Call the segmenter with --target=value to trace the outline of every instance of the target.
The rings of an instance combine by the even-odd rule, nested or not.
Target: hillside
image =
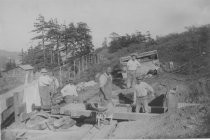
[[[16,62],[19,62],[20,58],[19,57],[19,53],[17,52],[13,52],[2,50],[0,48],[0,69],[4,68],[6,62],[7,63],[9,60],[9,58],[14,59],[15,59]]]
[[[205,25],[200,27],[188,27],[186,31],[181,33],[175,33],[160,37],[158,37],[152,42],[146,42],[139,43],[133,42],[128,39],[124,36],[122,36],[118,39],[113,40],[114,43],[110,43],[109,47],[105,48],[100,48],[95,51],[104,56],[110,61],[106,62],[111,66],[117,66],[119,63],[119,58],[130,54],[136,52],[140,53],[145,51],[154,50],[158,50],[159,58],[161,63],[167,63],[172,60],[176,65],[180,66],[186,63],[186,67],[182,71],[183,74],[191,74],[195,75],[196,74],[207,73],[210,69],[210,60],[209,62],[210,54],[210,27],[209,25]]]

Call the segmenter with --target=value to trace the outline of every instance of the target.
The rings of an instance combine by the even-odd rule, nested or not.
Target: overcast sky
[[[33,23],[40,13],[48,20],[50,18],[58,18],[59,23],[80,22],[86,22],[92,31],[93,41],[95,47],[101,47],[104,37],[108,37],[112,31],[123,35],[126,33],[132,33],[138,30],[144,33],[149,30],[154,38],[157,35],[166,35],[166,34],[184,31],[186,26],[196,25],[197,26],[210,23],[210,0],[0,0],[0,49],[3,49],[11,51],[20,51],[21,48],[26,49],[30,46],[30,40],[33,36],[30,32],[33,28]]]

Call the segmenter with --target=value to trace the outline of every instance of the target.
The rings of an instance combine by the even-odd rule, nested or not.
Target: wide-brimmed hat
[[[43,73],[47,73],[48,71],[44,68],[42,68],[40,72]]]
[[[133,53],[129,56],[137,56],[137,53]]]

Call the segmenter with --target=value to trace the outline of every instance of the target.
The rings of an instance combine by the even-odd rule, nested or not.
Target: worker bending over
[[[112,90],[112,80],[111,71],[111,67],[108,67],[105,73],[101,74],[99,78],[100,90],[100,95],[99,93],[100,99],[103,105],[106,105],[111,102]]]
[[[134,103],[132,104],[136,105],[136,113],[139,113],[141,107],[143,107],[143,112],[147,113],[151,112],[151,111],[148,106],[148,101],[149,95],[150,93],[153,97],[154,95],[154,90],[150,85],[145,82],[141,81],[143,80],[143,77],[137,77],[137,81],[135,86],[134,89]]]
[[[141,65],[136,59],[136,55],[138,54],[132,54],[131,57],[132,58],[128,61],[127,66],[127,75],[128,73],[127,80],[127,88],[132,88],[135,84],[136,76],[136,72],[137,68],[141,66]]]
[[[40,95],[41,99],[41,105],[44,106],[51,106],[51,102],[50,89],[51,91],[50,86],[53,80],[52,79],[49,75],[47,70],[44,68],[40,71],[41,73],[41,75],[38,80],[39,90]]]
[[[61,93],[64,98],[64,100],[68,103],[73,102],[77,100],[78,100],[78,96],[77,89],[76,85],[74,85],[73,80],[69,79],[71,80],[66,81],[66,85],[61,89]]]

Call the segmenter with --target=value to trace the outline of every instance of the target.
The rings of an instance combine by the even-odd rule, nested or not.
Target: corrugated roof
[[[22,68],[24,70],[30,70],[35,69],[30,65],[19,65],[18,67]]]

